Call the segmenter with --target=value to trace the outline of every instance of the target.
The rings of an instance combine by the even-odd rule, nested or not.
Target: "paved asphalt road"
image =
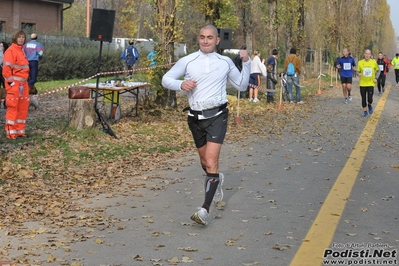
[[[38,265],[254,265],[281,266],[295,265],[308,266],[330,265],[322,257],[343,259],[343,265],[379,265],[378,255],[388,262],[381,265],[398,265],[396,250],[399,245],[399,140],[399,88],[395,87],[393,73],[389,73],[387,91],[381,96],[375,95],[375,113],[370,118],[361,118],[361,108],[359,91],[356,78],[353,93],[353,101],[345,106],[340,89],[326,89],[322,94],[312,98],[314,108],[306,114],[299,112],[291,127],[280,136],[267,137],[255,136],[249,140],[238,143],[227,141],[222,150],[221,171],[226,175],[224,206],[212,206],[209,225],[205,227],[191,223],[190,216],[202,202],[204,193],[203,182],[204,176],[199,166],[196,153],[169,163],[171,170],[148,174],[159,178],[153,179],[154,189],[142,189],[123,195],[101,195],[86,203],[88,207],[98,206],[102,216],[109,219],[95,221],[96,227],[87,223],[80,228],[66,229],[55,235],[46,233],[23,239],[2,236],[0,242],[3,247],[10,242],[7,258],[19,256],[28,257]],[[43,243],[41,248],[36,247],[30,253],[22,249],[34,243]],[[39,224],[32,224],[27,227],[46,227]],[[294,105],[298,110],[304,106]]]

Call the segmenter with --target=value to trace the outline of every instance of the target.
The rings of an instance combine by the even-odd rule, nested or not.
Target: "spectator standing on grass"
[[[6,138],[14,140],[18,137],[27,137],[25,130],[28,113],[29,103],[29,90],[28,86],[29,70],[29,63],[22,46],[26,43],[26,35],[24,31],[20,30],[12,36],[12,44],[6,51],[4,55],[2,73],[5,80],[7,96],[6,97],[6,102],[7,106],[5,128],[6,134]]]
[[[351,91],[352,87],[353,72],[356,71],[356,64],[354,58],[350,56],[349,50],[345,47],[342,52],[343,56],[339,58],[339,59],[336,64],[337,69],[339,70],[342,87],[343,95],[345,99],[344,102],[347,105],[348,101],[352,101]]]
[[[6,108],[6,102],[5,97],[6,99],[6,93],[4,77],[3,78],[2,71],[4,55],[5,52],[9,46],[5,41],[1,41],[3,42],[0,42],[0,104],[3,103],[3,107]]]
[[[359,61],[358,64],[359,80],[360,90],[362,101],[363,112],[362,117],[367,117],[369,113],[371,115],[373,111],[372,105],[373,101],[374,87],[377,82],[377,77],[379,76],[380,72],[379,66],[375,60],[371,59],[371,50],[367,49],[364,54],[365,58]]]
[[[261,86],[261,75],[265,77],[267,73],[266,72],[265,59],[260,60],[261,53],[257,50],[256,49],[253,53],[252,57],[251,68],[251,73],[249,79],[249,101],[256,103],[259,102],[258,96],[259,86]]]
[[[278,72],[278,51],[277,49],[273,49],[272,51],[272,55],[267,59],[266,63],[267,65],[271,65],[273,68],[271,71],[275,76]],[[274,93],[272,92],[267,92],[267,102],[274,102]],[[269,71],[268,74],[269,76]]]
[[[267,67],[267,73],[266,84],[266,88],[269,90],[275,90],[275,85],[276,87],[277,81],[276,76],[273,70],[274,68],[274,66],[270,64],[268,64]],[[274,101],[273,95],[271,96],[267,95],[267,103],[273,103]]]
[[[290,103],[293,103],[293,85],[295,86],[296,90],[296,99],[298,104],[302,104],[303,102],[301,99],[300,75],[301,73],[301,65],[299,57],[296,54],[296,49],[291,47],[290,51],[290,55],[285,59],[284,64],[284,71],[287,75],[287,86],[289,94],[289,97]],[[287,74],[287,70],[289,63],[293,63],[295,70],[295,74],[294,72],[292,76]]]
[[[216,46],[220,41],[216,27],[212,25],[207,25],[202,27],[197,38],[200,50],[182,58],[163,76],[162,84],[165,88],[177,91],[181,90],[187,92],[189,107],[184,109],[189,111],[188,116],[188,124],[193,136],[194,141],[200,158],[201,165],[206,174],[205,185],[205,198],[202,207],[190,217],[192,220],[199,224],[206,225],[208,221],[209,211],[212,201],[216,203],[221,201],[223,197],[222,185],[224,181],[224,175],[219,172],[219,158],[222,145],[227,130],[228,116],[226,85],[227,80],[236,89],[242,91],[246,90],[248,83],[251,63],[246,50],[240,50],[240,55],[242,59],[242,71],[240,72],[229,57],[216,53]],[[184,76],[183,80],[179,79]]]
[[[32,94],[37,94],[37,89],[36,91],[35,83],[37,82],[37,78],[39,69],[38,65],[43,56],[45,51],[43,45],[39,42],[37,40],[37,35],[36,33],[32,33],[30,37],[32,39],[24,45],[24,50],[26,55],[29,62],[29,81],[28,79],[29,93]]]

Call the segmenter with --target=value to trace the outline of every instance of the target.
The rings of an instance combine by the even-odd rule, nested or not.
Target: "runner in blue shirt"
[[[351,91],[352,83],[353,71],[357,70],[356,69],[356,64],[354,58],[351,57],[347,48],[343,48],[343,56],[338,60],[337,64],[337,68],[340,69],[340,76],[342,85],[343,93],[345,99],[345,103],[346,105],[349,101],[347,100],[352,101]]]

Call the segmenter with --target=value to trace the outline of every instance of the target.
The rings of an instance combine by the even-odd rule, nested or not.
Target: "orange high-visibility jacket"
[[[6,51],[4,54],[3,64],[3,68],[2,73],[6,83],[10,83],[15,82],[15,83],[27,81],[29,76],[29,63],[26,56],[24,50],[23,52],[23,47],[13,43]]]

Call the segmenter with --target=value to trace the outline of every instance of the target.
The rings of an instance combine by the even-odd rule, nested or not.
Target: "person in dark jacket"
[[[380,72],[380,74],[377,79],[377,86],[379,94],[380,96],[385,90],[386,76],[389,70],[390,65],[390,61],[384,57],[383,53],[381,52],[379,52],[378,57],[376,60],[376,61],[379,66]]]
[[[267,65],[272,65],[273,68],[272,71],[274,75],[278,72],[278,51],[277,49],[273,49],[272,51],[272,55],[266,60]],[[273,102],[274,100],[274,93],[272,92],[267,92],[267,102]]]
[[[266,88],[270,90],[275,90],[275,87],[277,83],[277,80],[274,71],[274,67],[272,64],[268,64],[267,67],[267,73]],[[269,95],[269,91],[267,94],[267,103],[273,103],[274,101],[274,97],[272,91]]]
[[[134,42],[133,40],[129,40],[129,46],[122,52],[121,57],[125,62],[127,66],[127,68],[130,72],[133,68],[133,66],[139,58],[139,54],[137,48],[133,46]]]

